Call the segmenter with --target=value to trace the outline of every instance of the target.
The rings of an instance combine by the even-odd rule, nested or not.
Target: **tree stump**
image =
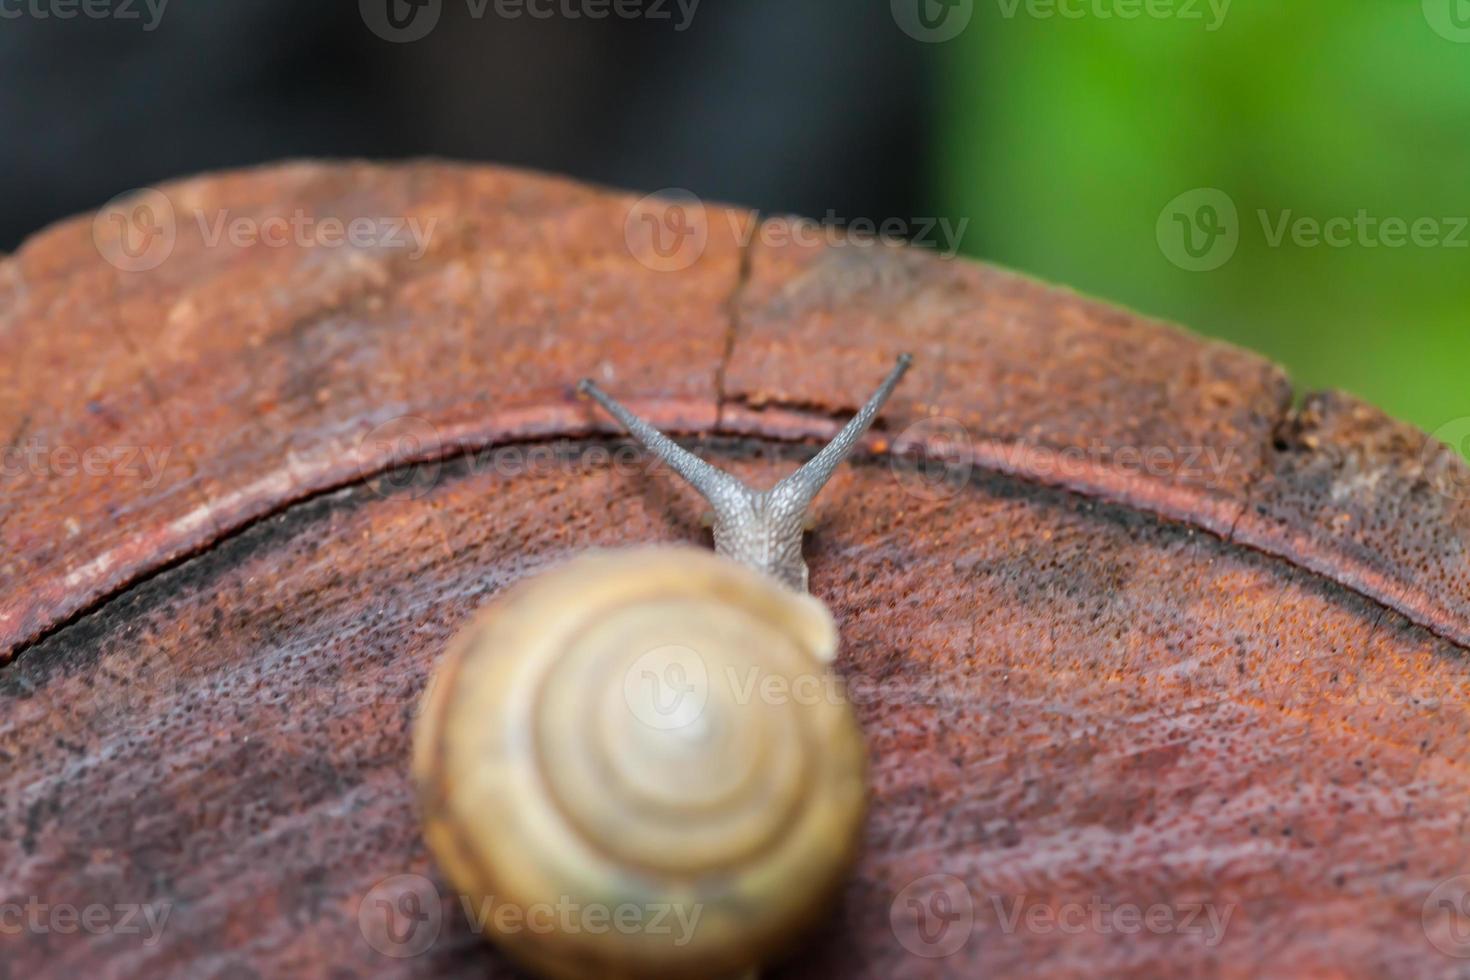
[[[994,268],[873,241],[806,242],[737,209],[659,203],[497,168],[418,163],[400,166],[294,164],[181,181],[148,195],[150,210],[63,221],[0,264],[0,545],[0,976],[505,976],[513,973],[431,866],[407,775],[412,717],[428,673],[456,628],[502,587],[589,547],[706,539],[694,494],[644,458],[573,387],[584,374],[745,480],[772,482],[814,451],[905,349],[916,363],[861,452],[820,498],[808,553],[812,592],[832,607],[844,640],[839,662],[871,747],[874,795],[862,862],[824,925],[773,976],[1449,975],[1470,957],[1466,648],[1470,641],[1470,475],[1453,452],[1341,393],[1295,397],[1283,372],[1256,356]],[[406,914],[410,940],[374,932],[373,915]],[[356,218],[377,230],[333,244],[329,228]],[[399,222],[432,230],[421,256]]]

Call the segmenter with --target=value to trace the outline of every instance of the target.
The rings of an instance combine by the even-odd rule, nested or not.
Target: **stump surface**
[[[860,454],[820,497],[808,553],[812,592],[831,606],[845,641],[839,662],[872,747],[874,799],[862,863],[827,923],[775,975],[1449,974],[1470,954],[1467,738],[1470,475],[1452,452],[1341,393],[1295,397],[1283,373],[1258,357],[993,268],[884,245],[780,245],[741,210],[670,211],[570,182],[498,169],[424,163],[392,167],[294,164],[166,185],[176,238],[167,260],[147,272],[117,268],[109,223],[77,218],[42,232],[0,266],[0,661],[0,909],[44,906],[18,931],[0,914],[0,976],[484,976],[511,972],[434,870],[419,834],[407,772],[412,711],[450,635],[498,589],[587,547],[705,539],[694,494],[629,447],[573,387],[585,375],[751,482],[773,483],[835,431],[904,349],[917,361]],[[433,232],[423,256],[402,245],[240,244],[208,234],[220,214],[260,222],[273,216],[416,221]],[[432,943],[412,957],[375,950],[363,925],[382,898],[432,910]],[[120,908],[167,910],[154,941],[140,911],[125,930]],[[112,909],[85,928],[55,909]]]

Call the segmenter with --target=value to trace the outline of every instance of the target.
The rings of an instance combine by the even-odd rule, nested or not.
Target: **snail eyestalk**
[[[739,481],[679,446],[656,428],[643,420],[608,395],[589,379],[583,379],[578,386],[579,392],[590,396],[621,424],[650,451],[682,476],[713,504],[723,498],[745,488]]]
[[[838,464],[847,457],[868,428],[910,366],[913,357],[906,353],[900,355],[893,369],[863,407],[821,451],[796,472],[780,481],[771,493],[803,513],[829,480]]]
[[[911,355],[901,354],[884,382],[831,442],[801,468],[766,491],[755,490],[677,445],[660,431],[628,410],[589,380],[582,380],[577,389],[595,400],[651,452],[694,486],[713,508],[715,549],[719,554],[768,574],[796,591],[807,592],[807,569],[801,553],[802,537],[810,504],[829,480],[838,464],[848,456],[871,424],[911,364]]]

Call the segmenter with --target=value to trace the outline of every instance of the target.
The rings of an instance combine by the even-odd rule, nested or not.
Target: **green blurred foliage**
[[[973,21],[945,50],[944,141],[939,157],[942,212],[973,216],[965,251],[1257,350],[1288,367],[1300,389],[1345,388],[1430,431],[1470,411],[1470,113],[1470,0],[1235,0],[1216,22],[1221,0],[1154,0],[1186,16],[1120,18],[1124,9],[1151,9],[1146,0],[1059,0],[1073,18],[1045,0],[975,0]],[[1181,195],[1201,187],[1222,190],[1238,212],[1238,249],[1217,268],[1192,272],[1176,264],[1186,223],[1195,221],[1198,246],[1208,243],[1198,194],[1165,211]],[[1319,223],[1345,218],[1329,230],[1340,247],[1293,235],[1290,224],[1304,218]],[[1410,232],[1398,246],[1395,224],[1399,218]],[[1272,241],[1285,216],[1285,236]]]

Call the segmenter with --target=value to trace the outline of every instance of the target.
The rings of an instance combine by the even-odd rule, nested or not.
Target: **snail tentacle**
[[[716,551],[723,556],[771,575],[795,591],[807,592],[808,575],[801,551],[803,533],[808,527],[808,507],[833,474],[837,465],[851,453],[910,366],[912,357],[903,353],[883,383],[836,437],[811,460],[767,491],[758,491],[680,447],[659,430],[625,408],[589,380],[582,380],[577,389],[593,398],[647,448],[687,480],[704,496],[714,510],[713,531]]]
[[[779,507],[788,508],[798,515],[804,515],[808,506],[830,479],[837,465],[849,455],[868,428],[912,363],[912,356],[905,353],[900,355],[890,373],[864,406],[820,452],[797,471],[779,482],[771,492],[774,502]]]
[[[748,489],[738,480],[684,449],[659,430],[636,415],[603,391],[589,379],[583,379],[578,386],[578,391],[591,397],[619,422],[653,454],[672,468],[698,490],[718,511],[722,502],[735,495],[748,493]]]

